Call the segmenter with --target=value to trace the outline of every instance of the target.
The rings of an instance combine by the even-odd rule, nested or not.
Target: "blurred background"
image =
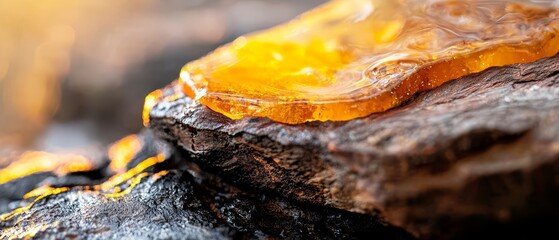
[[[141,114],[144,98],[151,91],[164,86],[177,78],[180,68],[187,62],[202,56],[221,44],[228,42],[242,34],[261,29],[286,21],[326,0],[122,0],[118,1],[98,0],[0,0],[0,148],[11,148],[49,150],[79,149],[105,145],[131,133],[138,132],[142,128]]]

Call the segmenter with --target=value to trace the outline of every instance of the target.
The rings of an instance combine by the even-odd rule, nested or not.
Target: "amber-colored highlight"
[[[135,135],[130,135],[122,139],[110,146],[108,151],[108,155],[111,161],[109,167],[112,170],[118,173],[122,173],[126,171],[126,168],[128,164],[136,155],[142,148],[142,142],[137,135],[133,134]]]
[[[118,174],[110,178],[106,181],[98,185],[91,187],[76,187],[83,191],[92,191],[102,193],[104,193],[106,197],[113,199],[125,196],[125,195],[130,193],[135,186],[144,178],[150,175],[144,170],[166,160],[166,156],[163,154],[158,154],[158,155],[147,159],[140,163],[135,167],[121,174]],[[0,216],[0,221],[4,221],[12,218],[20,214],[29,210],[34,204],[40,200],[50,196],[70,191],[70,188],[65,187],[59,188],[55,188],[48,186],[43,186],[28,193],[23,197],[27,199],[35,198],[32,203],[24,207],[16,209],[10,213],[6,214]],[[128,181],[129,182],[127,188],[123,190],[118,186]],[[168,172],[164,171],[154,175],[156,178],[167,173]]]
[[[155,105],[156,104],[158,99],[162,96],[163,92],[160,90],[155,90],[146,96],[142,115],[143,121],[144,126],[148,127],[149,121],[149,115],[151,110]]]
[[[55,154],[44,152],[26,152],[21,155],[19,159],[13,162],[6,167],[0,170],[0,184],[36,173],[43,172],[54,172],[59,175],[63,175],[72,172],[86,171],[92,168],[91,162],[83,156],[75,154]]]
[[[152,110],[156,105],[158,103],[162,101],[174,101],[178,99],[181,99],[179,98],[185,95],[183,94],[182,93],[182,89],[179,85],[175,85],[174,88],[174,93],[166,96],[162,90],[156,90],[149,94],[145,99],[145,101],[143,111],[143,122],[144,126],[148,127],[150,120],[150,113]]]
[[[451,80],[496,66],[529,62],[559,53],[559,10],[550,3],[537,4],[527,1],[504,1],[408,0],[394,1],[372,0],[334,0],[312,11],[289,23],[258,33],[242,37],[204,57],[185,65],[181,71],[179,79],[185,94],[214,110],[234,119],[250,116],[266,117],[281,122],[295,124],[309,121],[348,120],[387,110],[399,105],[418,92],[431,89]]]

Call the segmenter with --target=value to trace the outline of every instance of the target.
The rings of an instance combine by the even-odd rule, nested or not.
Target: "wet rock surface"
[[[204,172],[194,163],[190,161],[187,153],[178,151],[154,137],[147,131],[139,135],[144,145],[128,164],[127,180],[108,189],[95,188],[104,182],[115,181],[115,175],[107,167],[108,163],[90,171],[73,173],[62,176],[46,172],[23,177],[0,185],[0,238],[65,239],[69,238],[88,239],[121,239],[126,238],[149,239],[260,239],[265,238],[312,239],[367,239],[372,237],[386,239],[413,239],[411,235],[402,230],[385,224],[376,216],[353,213],[337,209],[294,202],[271,194],[244,191],[225,182],[215,175]],[[23,199],[24,194],[38,187],[45,186],[45,181],[49,184],[48,194]],[[168,156],[165,160],[139,171],[135,172],[148,159],[161,154]]]
[[[304,203],[332,207],[371,216],[381,215],[388,223],[401,227],[419,237],[447,238],[476,233],[486,236],[492,231],[511,234],[521,231],[537,233],[532,227],[557,226],[557,213],[559,161],[559,56],[530,63],[494,68],[452,81],[437,88],[417,95],[403,105],[389,111],[346,122],[315,122],[297,125],[280,124],[263,118],[246,118],[234,121],[214,112],[184,96],[174,83],[164,89],[164,95],[151,111],[149,127],[159,136],[180,147],[205,171],[217,174],[226,181],[252,191],[276,194]]]

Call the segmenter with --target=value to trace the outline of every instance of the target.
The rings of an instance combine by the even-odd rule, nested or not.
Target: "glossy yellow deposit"
[[[181,71],[180,81],[186,94],[212,109],[234,119],[250,116],[267,117],[276,121],[294,124],[308,121],[349,120],[389,109],[398,105],[418,92],[436,87],[447,81],[494,66],[533,61],[540,58],[551,56],[559,52],[559,11],[550,3],[533,3],[529,1],[481,0],[460,1],[442,0],[334,0],[307,13],[293,21],[268,30],[242,37],[202,58],[187,64]]]

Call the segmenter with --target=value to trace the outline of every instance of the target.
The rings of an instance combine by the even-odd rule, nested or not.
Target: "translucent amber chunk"
[[[559,12],[552,2],[489,0],[456,1],[446,0],[335,0],[319,7],[286,24],[267,30],[239,38],[202,58],[187,64],[181,71],[180,81],[186,94],[212,109],[234,119],[250,116],[260,116],[287,123],[300,123],[308,121],[349,120],[392,108],[408,99],[415,93],[436,87],[447,81],[494,66],[527,62],[554,55],[559,51],[558,20]]]

